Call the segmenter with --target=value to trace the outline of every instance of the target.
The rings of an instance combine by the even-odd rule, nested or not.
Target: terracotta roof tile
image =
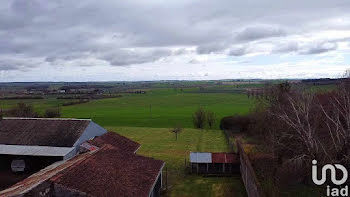
[[[93,140],[87,141],[91,144],[98,147],[102,147],[103,145],[108,144],[113,146],[121,150],[126,152],[130,152],[134,153],[140,146],[140,144],[129,139],[114,132],[108,132],[100,136],[96,137]]]
[[[159,160],[141,156],[131,153],[124,153],[111,145],[105,145],[84,161],[77,164],[59,173],[50,180],[55,183],[71,189],[83,192],[93,196],[104,196],[108,197],[117,196],[148,196],[151,189],[158,175],[162,169],[164,162]]]

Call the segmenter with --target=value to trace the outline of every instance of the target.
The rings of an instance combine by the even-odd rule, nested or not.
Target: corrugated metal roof
[[[211,153],[201,152],[191,152],[190,155],[190,162],[193,163],[212,163],[212,157]]]
[[[236,154],[230,153],[212,153],[212,163],[233,163],[238,162],[238,158]]]
[[[0,154],[13,155],[18,155],[37,156],[64,156],[72,152],[76,148],[72,147],[60,147],[40,146],[34,146],[14,145],[6,145],[0,144]]]
[[[191,152],[190,155],[190,162],[193,163],[235,163],[239,162],[239,160],[237,154],[231,153],[217,153],[199,152]]]

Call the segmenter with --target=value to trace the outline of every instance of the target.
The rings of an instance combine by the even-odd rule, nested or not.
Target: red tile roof
[[[148,196],[156,180],[164,165],[163,161],[158,160],[133,154],[134,153],[124,153],[110,145],[105,145],[84,161],[77,164],[64,171],[59,173],[50,180],[56,184],[74,190],[86,193],[93,196],[104,196],[108,197],[117,196]]]
[[[212,163],[234,163],[239,162],[238,159],[239,159],[236,154],[230,153],[212,153]]]
[[[129,139],[117,133],[113,132],[108,132],[100,136],[96,137],[92,140],[88,141],[88,143],[98,147],[102,147],[103,145],[108,144],[113,146],[123,151],[127,152],[131,152],[133,153],[137,151],[140,146],[140,144]]]
[[[51,119],[29,118],[5,118],[0,121],[0,144],[15,145],[49,146],[62,147],[72,147],[82,134],[91,121],[89,120],[65,119]]]

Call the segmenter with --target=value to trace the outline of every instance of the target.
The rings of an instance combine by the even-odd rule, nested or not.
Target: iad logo
[[[327,178],[327,171],[329,171],[331,176],[331,179],[332,183],[339,186],[343,184],[347,181],[348,177],[348,172],[346,168],[342,165],[338,164],[330,165],[332,164],[323,165],[321,173],[321,177],[322,178],[318,179],[318,172],[317,161],[313,159],[312,164],[312,178],[313,182],[317,185],[322,185],[326,182]],[[332,188],[328,185],[327,186],[327,196],[348,196],[348,186],[343,187],[336,188],[338,187]],[[339,169],[342,173],[342,177],[338,181],[337,176],[337,171],[339,171]]]

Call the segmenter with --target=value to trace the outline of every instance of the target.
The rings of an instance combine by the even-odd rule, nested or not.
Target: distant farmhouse
[[[70,119],[5,118],[0,120],[0,188],[6,190],[0,191],[0,196],[48,196],[52,197],[59,196],[160,196],[160,191],[162,184],[162,170],[165,162],[135,154],[141,145],[113,132],[109,132],[90,120]]]

